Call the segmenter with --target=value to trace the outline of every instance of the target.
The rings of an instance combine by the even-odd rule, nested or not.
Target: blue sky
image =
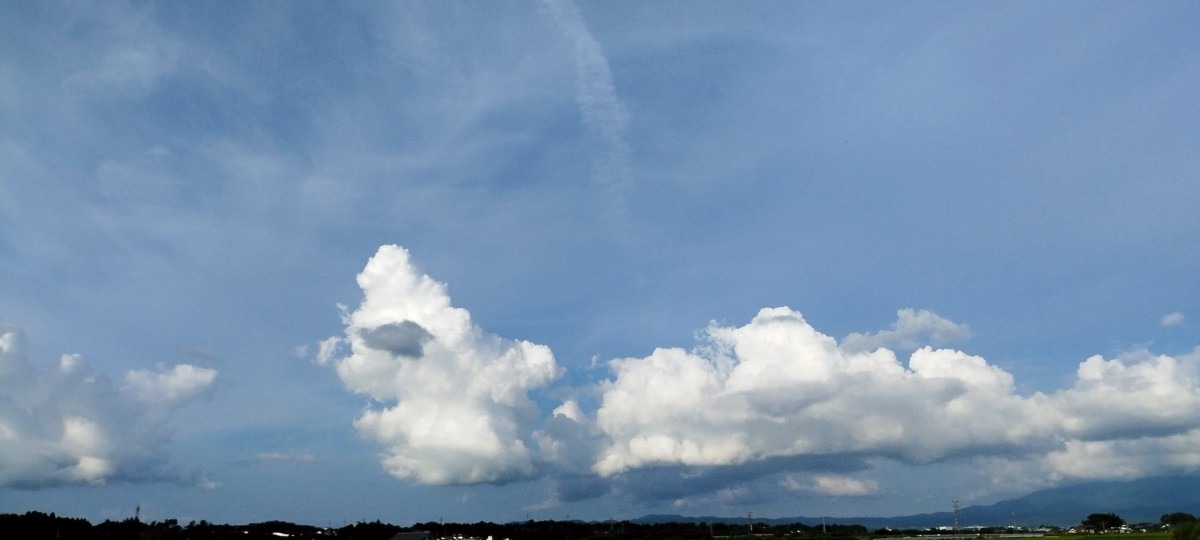
[[[552,3],[10,3],[0,14],[0,512],[45,510],[97,520],[130,516],[240,522],[280,519],[311,523],[630,518],[660,512],[694,515],[889,515],[947,510],[951,499],[983,504],[1057,484],[1194,472],[1200,465],[1200,211],[1199,8],[1191,2],[819,3]]]

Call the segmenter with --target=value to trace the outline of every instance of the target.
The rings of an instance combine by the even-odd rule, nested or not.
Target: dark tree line
[[[699,540],[748,538],[821,540],[826,539],[861,539],[893,535],[899,531],[876,531],[872,535],[864,526],[851,524],[806,525],[801,523],[770,525],[763,523],[642,523],[627,521],[588,522],[576,521],[532,521],[509,523],[451,523],[427,522],[405,527],[379,522],[361,522],[339,528],[322,528],[279,521],[271,521],[241,525],[220,525],[204,521],[181,524],[173,519],[146,523],[134,518],[118,521],[107,521],[94,525],[84,519],[57,516],[53,513],[29,512],[22,515],[0,513],[0,538],[67,540],[278,540],[284,535],[288,538],[302,540],[390,540],[400,532],[421,532],[430,539],[449,538],[507,540]],[[1191,513],[1177,512],[1161,516],[1160,525],[1171,528],[1172,540],[1200,540],[1200,521]],[[1099,533],[1125,525],[1125,520],[1113,513],[1092,513],[1079,526]]]
[[[134,518],[118,521],[108,521],[95,525],[83,519],[62,517],[38,512],[30,512],[23,515],[0,514],[0,538],[64,540],[279,540],[284,535],[292,539],[389,540],[401,532],[424,531],[431,540],[442,538],[474,538],[500,540],[705,540],[724,537],[748,537],[752,529],[755,537],[816,539],[825,538],[862,538],[868,536],[866,528],[859,525],[834,524],[810,526],[798,523],[785,525],[710,523],[639,523],[628,521],[591,522],[571,521],[531,521],[501,524],[486,522],[461,524],[429,522],[404,527],[378,522],[362,522],[334,529],[327,529],[278,521],[239,525],[218,525],[204,521],[181,524],[173,519],[146,523]]]
[[[95,525],[81,518],[69,518],[38,512],[29,512],[23,515],[9,514],[0,514],[0,538],[42,539],[49,540],[220,540],[236,538],[250,540],[280,540],[276,533],[282,533],[296,539],[319,538],[344,538],[315,527],[276,521],[244,525],[216,525],[203,521],[182,525],[173,519],[146,523],[134,518],[117,521],[108,520]]]

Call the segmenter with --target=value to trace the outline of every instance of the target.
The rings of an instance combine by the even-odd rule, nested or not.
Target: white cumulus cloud
[[[924,465],[957,457],[988,457],[1027,464],[1029,470],[1058,479],[1096,476],[1077,465],[1091,462],[1111,476],[1130,477],[1197,468],[1197,453],[1188,444],[1200,431],[1200,353],[1174,357],[1134,351],[1109,360],[1096,356],[1081,362],[1073,386],[1050,394],[1018,395],[1011,374],[979,357],[960,351],[925,346],[915,350],[904,365],[889,348],[863,347],[860,340],[846,346],[812,328],[800,314],[787,308],[767,308],[742,327],[709,326],[696,350],[658,349],[647,357],[612,360],[613,379],[605,383],[595,424],[607,440],[592,468],[597,475],[610,476],[644,468],[739,466],[795,456],[877,458]],[[856,484],[836,475],[803,482],[803,488],[848,494],[870,488],[867,478]],[[895,331],[899,336],[917,320],[929,321],[959,337],[963,327],[936,316],[902,309]],[[802,486],[794,478],[781,484],[793,490]]]
[[[127,394],[141,401],[152,405],[155,410],[170,410],[194,398],[208,389],[215,380],[217,374],[215,370],[187,364],[182,364],[167,368],[161,365],[157,371],[135,370],[125,373],[125,384],[122,388]]]
[[[891,330],[851,335],[841,343],[811,326],[800,313],[786,307],[764,308],[744,326],[708,325],[693,349],[659,348],[645,356],[610,360],[610,377],[544,414],[529,396],[558,377],[561,371],[548,347],[487,334],[475,325],[467,311],[453,306],[443,284],[416,270],[403,247],[383,246],[357,278],[365,296],[359,308],[345,314],[346,332],[319,343],[317,360],[334,367],[347,388],[375,400],[354,423],[362,435],[387,447],[382,466],[394,476],[427,484],[498,483],[545,473],[553,478],[549,505],[621,490],[630,496],[671,500],[701,492],[720,499],[742,493],[749,478],[774,478],[780,490],[857,497],[881,492],[871,463],[922,465],[976,459],[979,471],[996,471],[998,485],[1053,483],[1069,478],[1127,478],[1200,468],[1200,353],[1169,356],[1134,350],[1109,359],[1097,355],[1080,362],[1073,385],[1051,393],[1019,394],[1013,375],[975,354],[925,344],[968,338],[968,328],[928,311],[901,309]],[[152,401],[169,402],[171,384],[154,384],[158,391]],[[77,437],[81,446],[92,445],[87,425],[79,425]],[[903,361],[891,347],[915,349]]]
[[[1160,322],[1162,326],[1167,327],[1178,326],[1184,322],[1185,318],[1184,314],[1180,312],[1173,312],[1163,316]]]
[[[166,425],[172,412],[211,390],[217,375],[215,370],[188,365],[126,372],[123,385],[115,385],[107,377],[94,373],[80,355],[63,355],[55,368],[41,372],[24,357],[24,337],[18,329],[0,327],[0,487],[36,488],[79,483],[101,484],[111,481],[167,480],[206,483],[203,479],[170,464],[166,451],[168,436]]]
[[[354,423],[360,434],[388,448],[381,464],[394,476],[427,484],[499,483],[536,474],[534,455],[528,444],[540,413],[527,394],[553,381],[561,373],[550,350],[542,345],[490,335],[475,325],[466,309],[452,307],[445,285],[418,271],[411,262],[408,251],[398,246],[382,246],[357,278],[365,296],[360,307],[345,316],[346,335],[321,342],[318,360],[333,365],[348,390],[369,396],[375,401]],[[348,356],[336,356],[348,346]]]
[[[890,455],[916,462],[925,462],[980,445],[1009,445],[1022,435],[1007,426],[1010,419],[1028,415],[1028,405],[1012,395],[1012,376],[978,358],[960,352],[925,348],[915,351],[906,369],[889,349],[845,350],[834,339],[813,329],[800,314],[787,308],[764,308],[747,326],[731,328],[712,325],[705,332],[705,343],[694,352],[661,348],[646,358],[617,360],[611,363],[616,379],[607,384],[596,422],[613,441],[594,467],[603,476],[650,465],[725,465],[782,456],[859,452]]]
[[[1136,351],[1107,360],[1098,355],[1089,358],[1079,365],[1075,384],[1071,388],[1055,393],[1048,402],[1060,416],[1063,433],[1083,440],[1099,440],[1121,438],[1139,438],[1178,433],[1187,429],[1200,427],[1200,355],[1194,353],[1177,357],[1151,354],[1145,351]]]
[[[917,310],[906,308],[897,311],[897,320],[890,329],[873,333],[853,333],[842,340],[842,347],[847,350],[858,351],[868,351],[886,347],[887,348],[911,350],[926,344],[941,345],[970,338],[970,330],[967,325],[956,323],[927,310]]]

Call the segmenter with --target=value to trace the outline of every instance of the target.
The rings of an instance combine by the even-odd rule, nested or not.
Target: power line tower
[[[953,534],[956,539],[959,536],[960,518],[960,504],[958,498],[954,498],[952,501],[953,512],[954,516]]]

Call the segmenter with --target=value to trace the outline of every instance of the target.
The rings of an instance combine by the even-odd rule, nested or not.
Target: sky
[[[50,511],[97,521],[130,517],[240,523],[279,519],[324,526],[378,520],[389,522],[633,518],[653,512],[697,516],[892,516],[989,503],[1057,485],[1196,473],[1200,460],[1200,11],[1196,2],[547,2],[11,2],[0,5],[0,512]]]

